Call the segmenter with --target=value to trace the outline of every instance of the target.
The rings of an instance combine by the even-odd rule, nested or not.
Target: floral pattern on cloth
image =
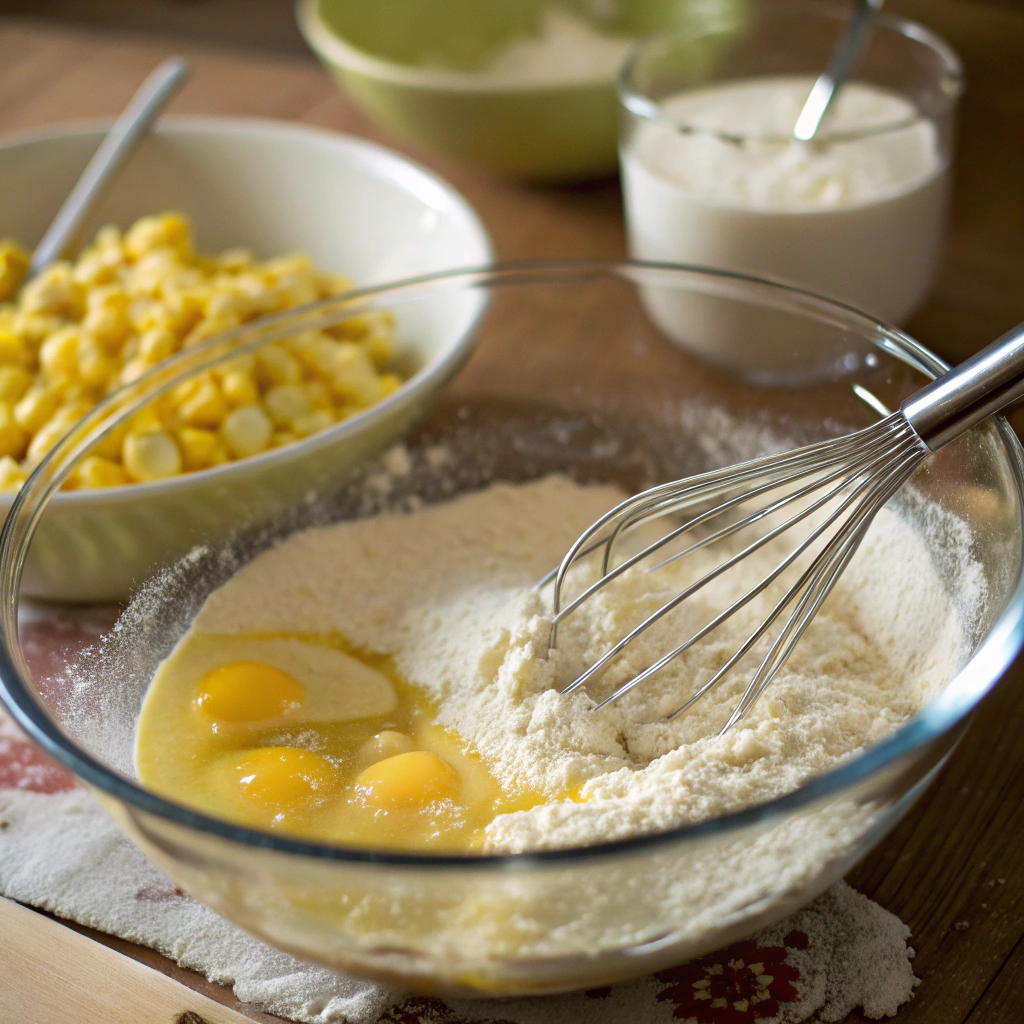
[[[248,935],[178,889],[127,840],[76,779],[26,741],[0,711],[0,894],[157,950],[215,982],[232,985],[238,999],[256,1009],[308,1024],[703,1024],[794,1024],[839,1022],[857,1007],[872,1020],[893,1015],[912,995],[917,982],[910,964],[909,930],[898,918],[841,882],[791,917],[725,949],[631,982],[544,998],[493,1000],[448,1000],[411,996],[294,959]],[[22,631],[22,644],[45,700],[59,712],[62,695],[55,683],[64,660],[100,635],[89,623],[45,622],[30,623]]]
[[[700,1024],[749,1024],[752,1020],[778,1017],[781,1004],[795,1002],[798,996],[796,985],[801,973],[787,962],[790,948],[807,949],[810,941],[805,933],[793,929],[785,938],[783,946],[760,946],[748,940],[674,968],[659,972],[654,976],[668,986],[656,996],[658,1000],[671,1002],[674,1007],[673,1016],[685,1020],[693,1019]]]

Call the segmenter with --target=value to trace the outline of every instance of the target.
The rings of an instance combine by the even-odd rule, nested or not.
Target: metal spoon
[[[191,74],[187,62],[179,58],[171,58],[161,63],[145,80],[110,129],[84,170],[33,253],[25,279],[29,279],[46,266],[63,255],[95,203],[129,154],[146,134],[165,104]]]
[[[794,138],[800,141],[810,141],[816,133],[830,105],[852,70],[868,36],[872,21],[883,5],[884,0],[855,0],[854,8],[850,19],[833,52],[826,70],[817,78],[801,110],[793,132]]]

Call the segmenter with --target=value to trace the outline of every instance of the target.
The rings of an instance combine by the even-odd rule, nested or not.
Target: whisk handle
[[[925,443],[933,450],[941,448],[971,427],[1024,396],[1024,322],[976,354],[921,389],[902,403],[901,411]]]

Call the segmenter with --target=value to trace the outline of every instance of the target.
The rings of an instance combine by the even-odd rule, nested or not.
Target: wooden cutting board
[[[74,1024],[88,1022],[107,1024],[252,1024],[251,1019],[202,995],[136,961],[90,939],[41,914],[4,898],[0,899],[0,1024]]]

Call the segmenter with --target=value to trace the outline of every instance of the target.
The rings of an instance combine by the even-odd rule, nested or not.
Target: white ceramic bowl
[[[366,141],[318,129],[265,120],[188,117],[166,119],[144,140],[84,229],[84,239],[106,222],[126,226],[141,215],[175,208],[191,216],[201,252],[246,245],[261,256],[306,251],[320,268],[348,275],[358,287],[490,261],[492,252],[487,232],[468,203],[443,180],[393,152]],[[278,488],[282,498],[313,481],[326,461],[336,470],[375,454],[407,430],[469,354],[482,297],[435,317],[399,318],[395,359],[409,379],[401,389],[377,406],[302,442],[219,468],[156,483],[92,492],[68,492],[55,495],[52,519],[26,569],[25,592],[37,598],[71,601],[119,600],[156,564],[185,553],[200,533],[224,532],[243,521],[255,486]],[[107,125],[92,123],[53,127],[0,139],[0,233],[30,246],[38,240],[100,140]],[[0,513],[7,514],[14,496],[2,495]],[[210,509],[216,509],[219,523],[210,523]],[[201,524],[193,513],[204,509]]]

